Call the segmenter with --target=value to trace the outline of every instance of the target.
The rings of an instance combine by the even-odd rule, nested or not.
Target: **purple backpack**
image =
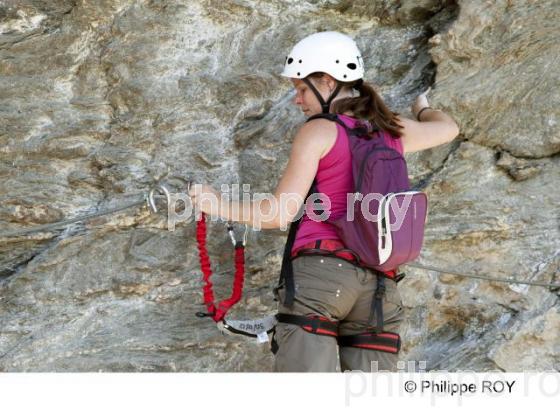
[[[335,220],[329,219],[324,221],[335,226],[338,235],[348,249],[358,256],[360,265],[377,271],[394,280],[398,266],[413,260],[419,255],[422,246],[428,207],[426,194],[418,191],[411,191],[405,159],[400,153],[386,144],[384,136],[385,131],[374,128],[369,123],[359,122],[356,128],[350,128],[335,114],[319,114],[309,118],[307,122],[317,118],[323,118],[336,122],[345,128],[348,134],[351,153],[354,184],[354,199],[353,208],[348,210],[341,218]],[[301,218],[291,224],[285,249],[280,278],[286,281],[287,291],[285,305],[290,306],[293,301],[294,285],[290,254]],[[306,199],[313,193],[317,193],[315,180]]]
[[[417,258],[421,250],[427,213],[427,195],[422,192],[410,190],[406,161],[400,153],[386,144],[383,130],[376,130],[376,134],[372,136],[371,130],[366,134],[360,134],[361,127],[351,129],[335,115],[330,118],[345,127],[348,133],[351,153],[354,184],[354,206],[339,219],[326,221],[336,227],[337,233],[347,248],[351,249],[359,256],[361,265],[383,272],[395,270],[400,265]]]

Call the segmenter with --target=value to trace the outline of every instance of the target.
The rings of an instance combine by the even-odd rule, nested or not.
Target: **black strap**
[[[339,118],[337,114],[331,113],[320,113],[309,117],[306,121],[307,122],[317,119],[327,119],[327,120],[335,122],[342,126],[346,129],[348,130],[349,129],[345,122]]]
[[[385,281],[385,277],[382,273],[377,273],[377,286],[372,299],[371,307],[369,316],[368,321],[368,326],[372,322],[374,311],[376,314],[377,321],[376,328],[376,332],[379,333],[383,332],[383,324],[384,320],[383,315],[383,299],[385,295],[386,291]]]
[[[360,78],[361,79],[358,79],[356,83],[353,87],[354,89],[359,90],[362,86],[364,82],[364,80]]]
[[[325,331],[333,334],[332,336],[338,335],[338,322],[329,320],[325,318],[323,319],[317,316],[309,316],[286,314],[282,313],[278,313],[276,316],[278,322],[292,324],[302,327],[309,327],[311,328],[310,332],[317,334],[325,334],[321,331]]]
[[[342,347],[353,347],[383,351],[391,353],[398,353],[401,346],[400,336],[396,333],[392,332],[384,332],[382,333],[366,333],[355,335],[339,336],[337,339],[338,345]]]
[[[308,78],[304,78],[303,80],[314,93],[318,100],[321,105],[323,113],[330,113],[330,104],[338,94],[342,88],[342,84],[337,82],[337,86],[326,102],[325,102],[323,98],[319,92],[311,82]]]
[[[275,327],[272,334],[271,343],[271,352],[275,355],[279,349],[279,346],[276,340],[276,329]]]
[[[402,273],[397,274],[395,278],[395,282],[397,283],[401,280],[407,275],[404,272]]]
[[[291,223],[287,239],[284,250],[280,276],[279,281],[280,286],[284,281],[285,289],[285,296],[283,304],[285,307],[289,307],[293,306],[295,295],[295,287],[292,262],[291,257],[291,252],[295,239],[298,227],[303,217],[303,215],[299,219]],[[310,195],[317,192],[316,185],[316,180],[314,180],[310,189],[302,206],[305,206],[305,204]]]
[[[295,294],[295,286],[293,274],[293,268],[291,258],[291,249],[295,241],[296,232],[301,218],[291,223],[290,228],[285,246],[283,257],[279,282],[280,286],[284,281],[285,289],[285,297],[283,303],[284,306],[289,307],[293,306]]]

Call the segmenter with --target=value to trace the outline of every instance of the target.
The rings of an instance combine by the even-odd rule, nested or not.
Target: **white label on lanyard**
[[[264,343],[270,342],[269,341],[268,333],[266,331],[257,334],[257,341],[259,344]]]

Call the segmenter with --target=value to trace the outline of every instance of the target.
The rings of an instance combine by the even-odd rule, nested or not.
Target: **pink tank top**
[[[316,176],[318,192],[326,194],[330,200],[331,204],[329,218],[335,219],[344,215],[346,211],[347,194],[353,192],[353,182],[351,156],[347,132],[341,125],[336,124],[337,132],[336,142],[327,154],[320,160]],[[304,213],[298,229],[292,251],[307,243],[321,239],[335,239],[340,240],[334,227],[327,222],[320,222],[312,220]],[[384,137],[387,144],[403,155],[402,142],[400,138],[394,139],[385,132]],[[348,127],[353,128],[357,120],[349,116],[339,114],[339,116]]]

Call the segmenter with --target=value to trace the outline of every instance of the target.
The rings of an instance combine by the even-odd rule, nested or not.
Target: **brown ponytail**
[[[332,112],[341,114],[348,111],[352,112],[356,118],[368,121],[375,124],[380,128],[388,132],[393,136],[398,138],[402,136],[399,128],[404,128],[395,122],[395,116],[400,114],[390,110],[376,91],[369,83],[358,80],[353,82],[340,82],[343,86],[355,88],[359,91],[360,96],[340,99],[333,102],[332,107]],[[312,73],[310,77],[320,77],[324,75],[323,73]]]

